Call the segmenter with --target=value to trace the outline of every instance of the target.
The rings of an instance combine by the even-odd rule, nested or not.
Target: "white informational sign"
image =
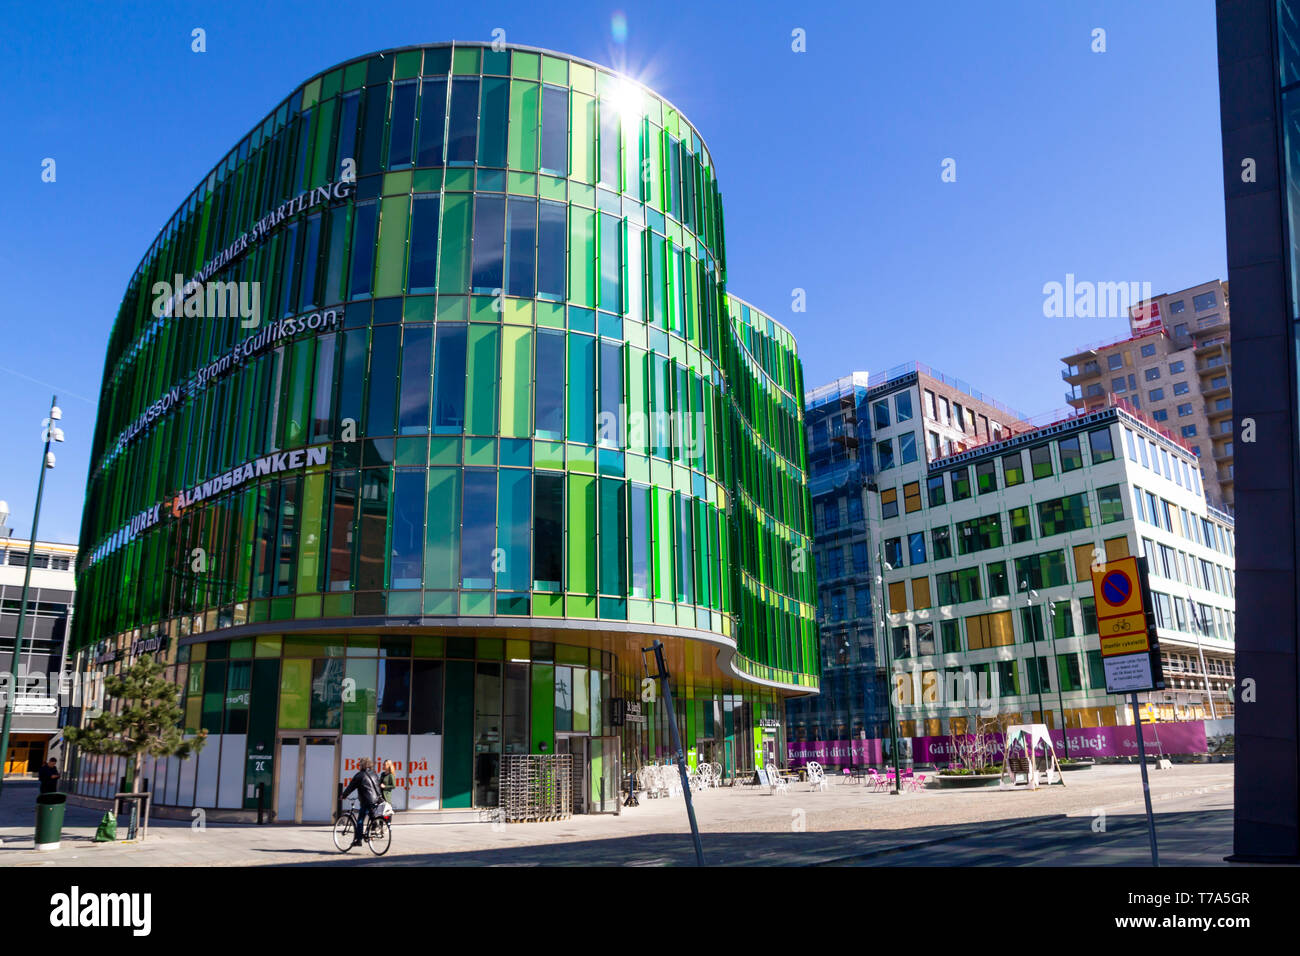
[[[1143,692],[1151,689],[1154,685],[1150,653],[1143,652],[1103,658],[1106,687],[1107,693],[1120,693]]]
[[[339,782],[346,788],[359,769],[359,763],[362,758],[374,758],[374,736],[367,734],[341,734],[339,761]],[[355,794],[347,799],[354,800]]]
[[[429,809],[439,809],[441,794],[441,735],[423,734],[409,736],[409,761],[405,775],[407,783],[409,810]]]
[[[404,735],[388,735],[380,734],[375,737],[376,749],[375,759],[377,772],[382,773],[384,765],[389,760],[394,764],[394,775],[397,785],[392,794],[391,802],[395,810],[402,811],[408,809],[408,737]]]

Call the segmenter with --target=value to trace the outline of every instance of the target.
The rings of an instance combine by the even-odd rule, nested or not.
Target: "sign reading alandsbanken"
[[[160,522],[166,513],[176,518],[187,508],[210,497],[240,486],[258,477],[323,465],[327,462],[330,447],[329,443],[283,452],[273,453],[235,467],[222,474],[206,480],[171,497],[169,512],[163,510],[168,507],[168,501],[162,501],[136,514],[90,554],[84,566],[90,567],[107,555]]]

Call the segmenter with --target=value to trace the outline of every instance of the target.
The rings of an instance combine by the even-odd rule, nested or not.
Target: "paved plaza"
[[[1009,865],[1044,864],[1149,865],[1139,766],[1111,764],[1067,775],[1068,785],[1037,790],[929,790],[892,795],[858,784],[835,781],[823,792],[798,783],[781,795],[753,787],[711,789],[694,797],[707,863],[718,865]],[[327,825],[209,825],[199,829],[184,821],[154,820],[144,843],[94,844],[93,837],[100,812],[69,806],[60,850],[40,853],[32,849],[34,782],[9,780],[0,803],[0,866],[380,865],[690,865],[694,859],[683,798],[646,799],[618,815],[584,816],[557,823],[506,825],[467,821],[464,814],[406,813],[396,816],[392,849],[380,860],[360,847],[343,856],[333,846]],[[1150,773],[1163,865],[1221,865],[1231,850],[1232,764],[1188,764]]]

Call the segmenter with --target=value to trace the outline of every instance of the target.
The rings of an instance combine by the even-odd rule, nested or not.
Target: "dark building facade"
[[[1297,454],[1300,449],[1300,410],[1297,405],[1297,321],[1300,317],[1300,65],[1300,3],[1295,0],[1220,0],[1217,6],[1218,52],[1229,280],[1233,291],[1232,353],[1249,372],[1236,380],[1236,463],[1237,565],[1235,856],[1245,859],[1295,860],[1300,854],[1300,657],[1297,652]]]

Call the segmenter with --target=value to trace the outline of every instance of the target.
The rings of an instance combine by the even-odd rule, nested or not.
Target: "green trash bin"
[[[65,814],[67,795],[62,793],[52,792],[37,795],[36,809],[35,848],[42,851],[58,849],[60,845],[61,831]]]

